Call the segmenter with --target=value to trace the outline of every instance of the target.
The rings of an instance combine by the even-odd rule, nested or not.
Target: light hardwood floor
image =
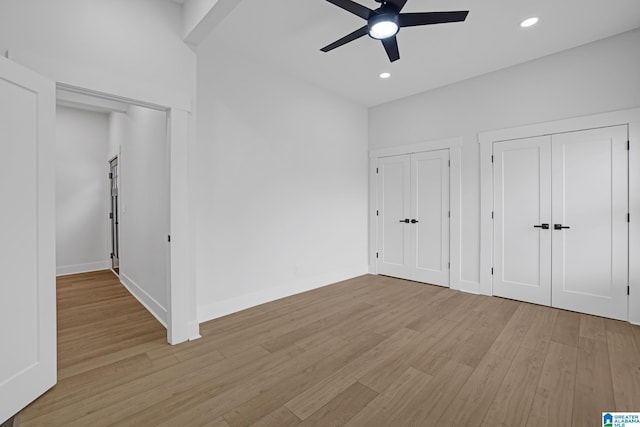
[[[58,281],[59,379],[57,385],[21,413],[21,426],[242,426],[577,426],[601,426],[601,411],[640,411],[640,327],[621,322],[498,298],[471,295],[438,287],[379,276],[364,276],[240,312],[201,325],[202,339],[174,347],[166,345],[165,329],[120,285],[110,271],[65,277]]]

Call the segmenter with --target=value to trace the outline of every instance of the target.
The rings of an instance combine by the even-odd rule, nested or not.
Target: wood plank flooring
[[[63,277],[58,280],[58,384],[19,415],[22,426],[277,426],[577,426],[600,426],[602,411],[640,411],[640,327],[626,323],[503,299],[466,294],[439,287],[380,276],[363,276],[267,304],[200,325],[203,339],[173,347],[166,344],[166,331],[119,283],[110,271]]]

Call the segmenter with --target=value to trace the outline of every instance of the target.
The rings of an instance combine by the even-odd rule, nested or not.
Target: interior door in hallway
[[[551,305],[551,266],[550,251],[552,234],[551,225],[551,140],[549,135],[524,139],[494,143],[493,151],[494,161],[494,234],[493,295],[544,305]]]
[[[378,160],[378,272],[381,274],[443,286],[449,286],[449,150],[439,150],[414,154],[382,158]]]
[[[626,125],[552,135],[553,196],[552,283],[552,306],[622,320],[627,320],[628,250],[628,133]]]

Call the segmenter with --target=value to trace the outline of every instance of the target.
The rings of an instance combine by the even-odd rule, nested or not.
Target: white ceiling
[[[520,63],[640,27],[640,0],[409,0],[403,12],[470,10],[466,22],[407,28],[402,29],[398,35],[401,59],[390,64],[381,43],[366,36],[328,53],[320,52],[320,48],[364,25],[365,21],[323,0],[243,0],[211,34],[227,48],[263,61],[278,69],[328,89],[366,106],[372,106]],[[540,23],[527,29],[520,28],[519,23],[529,16],[540,16]],[[377,77],[381,71],[390,71],[393,77],[383,81]],[[380,5],[373,0],[361,0],[362,4],[373,9]]]

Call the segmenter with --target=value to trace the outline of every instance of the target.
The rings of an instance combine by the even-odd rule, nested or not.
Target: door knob
[[[532,227],[537,228],[541,228],[546,230],[550,228],[549,225],[550,224],[544,223],[539,225],[535,225]]]
[[[554,229],[556,230],[567,229],[571,228],[568,226],[562,226],[562,224],[554,224]]]
[[[414,219],[412,219],[411,222],[413,224],[415,224],[419,222],[418,220]]]
[[[403,219],[405,220],[401,220],[398,222],[403,223],[410,223],[410,220],[408,219]]]

